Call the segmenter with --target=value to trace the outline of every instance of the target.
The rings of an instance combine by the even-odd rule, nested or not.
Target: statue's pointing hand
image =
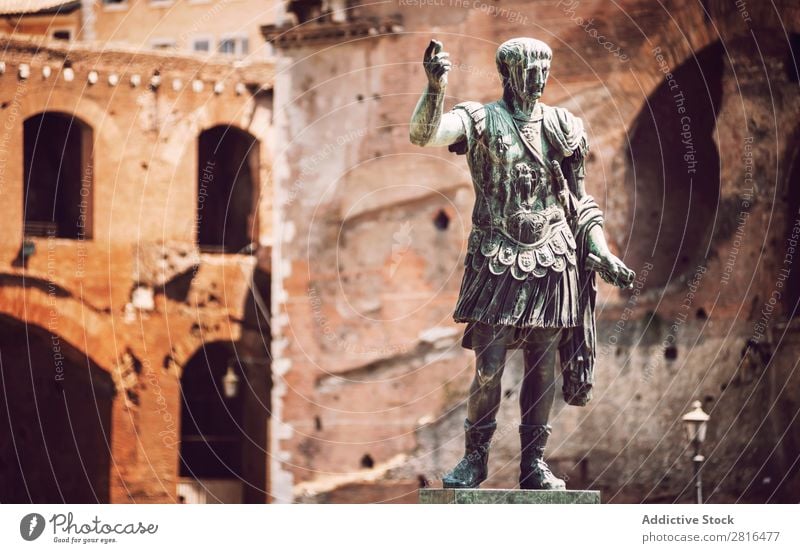
[[[437,40],[432,40],[425,51],[423,63],[431,90],[439,91],[443,90],[447,85],[447,74],[451,68],[451,64],[448,53],[443,50],[443,43]]]

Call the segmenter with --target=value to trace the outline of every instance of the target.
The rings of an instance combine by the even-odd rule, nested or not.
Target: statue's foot
[[[465,455],[454,468],[442,477],[443,488],[476,488],[488,477],[488,456],[491,439],[496,427],[496,422],[492,421],[481,425],[473,425],[469,420],[465,420]]]
[[[532,460],[531,466],[523,468],[520,475],[520,488],[530,490],[566,490],[565,481],[556,477],[542,458]]]
[[[444,488],[477,488],[487,477],[487,465],[483,460],[478,452],[474,452],[464,457],[452,470],[442,477],[442,483]]]

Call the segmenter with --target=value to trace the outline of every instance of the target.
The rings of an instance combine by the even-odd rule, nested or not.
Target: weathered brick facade
[[[587,187],[604,208],[610,244],[640,276],[635,290],[619,292],[601,283],[599,305],[599,353],[595,399],[583,410],[557,401],[549,458],[571,487],[601,488],[607,501],[691,501],[691,468],[680,417],[697,398],[712,416],[705,474],[710,501],[796,501],[800,495],[798,473],[797,330],[787,322],[796,302],[798,280],[782,281],[781,269],[798,206],[797,136],[798,84],[790,46],[797,46],[798,10],[788,1],[775,8],[751,2],[744,13],[733,2],[618,2],[409,2],[354,9],[349,28],[307,24],[293,30],[265,28],[284,58],[276,84],[276,159],[277,221],[275,283],[275,365],[282,381],[273,400],[283,405],[273,453],[281,462],[273,475],[286,499],[292,482],[299,501],[415,501],[413,489],[422,481],[434,481],[461,456],[464,403],[474,361],[459,345],[462,328],[450,322],[459,286],[473,196],[465,162],[442,149],[418,149],[408,142],[408,119],[425,82],[420,58],[430,38],[442,40],[453,61],[446,106],[467,100],[492,101],[501,93],[493,59],[499,42],[523,34],[545,40],[555,49],[552,73],[543,102],[567,107],[585,120],[591,140]],[[489,486],[515,486],[518,460],[517,407],[520,361],[514,357],[507,375]],[[763,329],[758,322],[765,308],[772,311]]]
[[[268,271],[272,228],[269,134],[272,116],[271,65],[234,69],[229,64],[123,50],[69,48],[37,38],[2,38],[4,71],[0,78],[2,130],[0,188],[4,232],[0,236],[0,313],[10,326],[3,326],[4,337],[38,351],[35,363],[4,354],[4,388],[10,396],[32,393],[25,373],[43,371],[43,387],[64,386],[84,368],[113,381],[106,431],[79,452],[83,457],[111,449],[106,464],[111,483],[96,492],[100,501],[175,502],[181,430],[180,379],[189,360],[213,342],[226,343],[250,358],[258,358],[252,344],[252,277]],[[260,165],[255,179],[260,185],[251,229],[254,253],[207,253],[197,246],[197,228],[204,223],[198,208],[199,180],[198,140],[203,131],[220,126],[238,129],[254,137]],[[66,141],[55,144],[63,153],[48,156],[43,148],[54,128],[31,128],[29,122],[41,114],[65,114],[74,127],[85,129],[83,149],[90,154],[80,176],[84,232],[75,238],[23,236],[23,201],[27,146],[33,138],[42,154],[33,160],[37,167],[71,163]],[[5,478],[20,482],[15,453],[37,448],[36,421],[13,416],[0,437]],[[256,432],[255,441],[264,445],[267,439],[269,362],[250,367],[245,359],[241,364],[253,383],[242,395],[261,397],[261,417],[244,433]],[[245,469],[255,489],[250,500],[266,499],[267,463],[262,459],[260,467]],[[36,408],[58,420],[60,394]],[[40,501],[59,499],[53,487],[34,497]],[[28,479],[33,482],[41,476],[30,461]],[[16,490],[7,500],[24,500],[24,487]],[[92,401],[88,398],[67,394],[68,402]],[[137,288],[154,303],[134,299]],[[54,459],[68,455],[52,444]],[[83,428],[82,420],[73,420],[72,430]],[[62,343],[67,361],[57,359]],[[65,209],[61,201],[49,210]],[[29,193],[29,214],[34,199]]]

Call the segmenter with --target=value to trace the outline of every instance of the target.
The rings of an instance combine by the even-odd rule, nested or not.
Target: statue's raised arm
[[[423,63],[428,81],[426,88],[417,104],[410,122],[410,141],[417,146],[447,146],[461,141],[465,136],[465,128],[460,117],[452,113],[443,114],[445,93],[447,85],[448,73],[451,68],[451,64],[448,53],[444,51],[442,43],[436,40],[432,40],[426,50],[424,56]]]

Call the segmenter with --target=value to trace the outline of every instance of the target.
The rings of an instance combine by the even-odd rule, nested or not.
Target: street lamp
[[[701,446],[705,440],[709,415],[703,411],[701,402],[696,400],[692,404],[692,410],[682,417],[687,438],[694,451],[693,457],[694,475],[697,503],[703,504],[701,469],[705,458],[700,452]]]
[[[235,398],[238,394],[239,390],[239,377],[236,375],[233,362],[229,362],[226,374],[222,377],[223,390],[224,396],[229,399]]]

